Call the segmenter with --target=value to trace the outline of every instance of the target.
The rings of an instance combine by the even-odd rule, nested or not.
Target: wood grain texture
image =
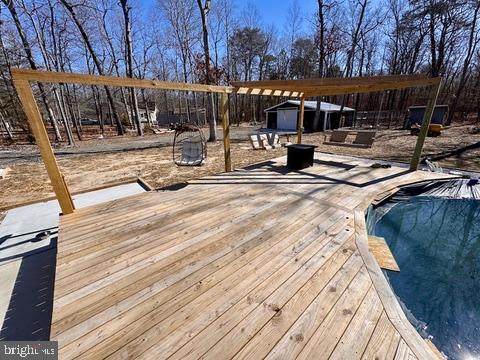
[[[269,92],[273,94],[280,91],[294,91],[302,93],[302,96],[313,96],[334,95],[354,93],[362,93],[418,87],[423,87],[435,85],[440,83],[441,78],[431,78],[426,75],[419,74],[417,75],[396,75],[368,77],[333,78],[313,79],[291,80],[269,80],[238,82],[233,82],[232,85],[242,90],[243,93],[250,93],[249,89],[261,89],[265,92]],[[260,90],[255,91],[260,92]]]
[[[400,168],[372,169],[369,162],[359,159],[338,162],[335,157],[317,153],[315,166],[298,172],[284,172],[285,157],[275,159],[267,165],[210,176],[193,181],[187,187],[174,192],[149,192],[82,209],[63,217],[60,224],[54,310],[51,335],[53,340],[59,341],[61,358],[217,359],[221,358],[254,359],[330,358],[383,359],[403,358],[434,359],[436,355],[408,322],[368,246],[364,217],[365,206],[379,194],[393,188],[439,175],[419,172],[409,173]]]
[[[300,144],[302,143],[302,136],[303,130],[304,120],[305,106],[304,108],[305,103],[305,99],[302,95],[300,102],[300,110],[297,128],[297,143]]]
[[[392,359],[395,355],[401,337],[389,320],[385,312],[382,312],[381,316],[370,339],[366,349],[362,356],[362,360],[379,359]]]
[[[225,163],[225,172],[232,172],[232,165],[230,145],[230,130],[229,107],[229,98],[228,94],[222,94],[221,97],[222,126],[223,130],[224,159]]]
[[[12,75],[13,79],[17,79],[23,81],[35,81],[47,83],[60,83],[75,84],[130,87],[156,89],[179,90],[188,91],[224,93],[233,91],[233,87],[210,85],[170,82],[155,80],[149,80],[121,77],[92,75],[77,73],[70,73],[46,71],[26,69],[18,69],[12,69]]]
[[[373,255],[377,261],[377,262],[382,269],[399,272],[400,269],[392,253],[391,252],[389,247],[384,238],[368,235],[368,246],[370,251]]]

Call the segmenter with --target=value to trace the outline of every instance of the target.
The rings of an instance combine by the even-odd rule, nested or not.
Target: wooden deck
[[[368,247],[363,210],[377,195],[400,185],[434,177],[431,173],[422,172],[408,173],[402,168],[373,169],[364,160],[345,160],[318,153],[314,167],[298,172],[285,172],[283,157],[263,166],[200,179],[180,190],[146,193],[82,209],[61,218],[51,338],[59,341],[61,359],[80,358],[211,359],[245,358],[292,359],[433,359],[437,356],[406,319]]]

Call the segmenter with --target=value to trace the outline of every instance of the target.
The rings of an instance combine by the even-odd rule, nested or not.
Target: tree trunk
[[[70,14],[78,29],[87,48],[91,55],[99,75],[104,75],[103,68],[99,60],[96,55],[92,45],[88,36],[78,18],[73,6],[68,3],[67,0],[59,0],[64,6]],[[123,135],[124,131],[123,126],[117,113],[116,108],[112,94],[108,86],[104,86],[105,90],[111,111],[113,117],[117,127],[117,131],[118,135]],[[7,0],[1,0],[4,1],[9,1]]]
[[[71,130],[69,120],[66,113],[65,109],[64,104],[61,100],[61,95],[58,90],[56,86],[55,86],[53,91],[58,105],[58,109],[62,117],[63,126],[64,126],[67,137],[68,145],[74,145],[74,141]]]
[[[16,119],[20,119],[21,117],[20,113],[18,109],[20,105],[16,96],[14,96],[15,92],[12,81],[11,70],[11,65],[8,56],[7,52],[4,46],[2,37],[0,35],[0,47],[2,51],[2,55],[3,55],[6,68],[9,75],[9,79],[2,70],[0,74],[6,86],[7,92],[10,102],[13,107],[15,114]]]
[[[144,103],[146,116],[147,122],[150,127],[154,126],[153,125],[153,121],[150,117],[150,111],[146,97],[145,93],[145,89],[142,89],[141,91],[143,103]]]
[[[210,10],[211,0],[205,0],[205,4],[202,4],[202,0],[196,0],[200,11],[202,25],[203,45],[204,54],[205,60],[205,84],[211,84],[210,61],[209,41],[208,28],[208,14]],[[214,98],[212,94],[208,92],[207,96],[209,97],[211,104],[210,108],[209,127],[209,137],[208,141],[213,142],[217,141],[216,120],[216,115],[214,103]]]
[[[21,40],[24,51],[31,68],[34,70],[37,70],[37,66],[33,57],[30,45],[27,38],[17,13],[16,9],[14,5],[14,1],[8,0],[2,0],[2,1],[8,9],[14,22],[18,34]],[[40,93],[41,97],[48,115],[50,122],[54,130],[55,136],[55,141],[60,141],[62,140],[61,136],[56,119],[50,106],[42,84],[38,82],[38,86]]]
[[[38,25],[33,16],[28,10],[23,0],[21,0],[22,6],[31,23],[35,33],[45,66],[48,71],[52,71],[51,61],[48,56],[46,48],[44,28]],[[69,145],[73,145],[74,141],[72,136],[71,129],[67,127],[69,127],[69,122],[66,116],[66,112],[63,104],[60,100],[60,95],[59,97],[57,86],[52,87],[54,95],[54,98],[57,104],[58,111],[61,116],[61,120],[65,128],[65,131],[67,135],[67,140]],[[50,23],[50,28],[52,32],[52,39],[54,55],[55,57],[57,55],[57,51],[54,21],[53,7],[49,3],[51,16]],[[33,2],[33,6],[36,7],[35,2]],[[58,66],[55,70],[59,71]],[[55,60],[55,64],[58,65],[58,64]]]
[[[356,25],[355,30],[352,37],[352,42],[351,47],[348,53],[346,66],[345,73],[345,77],[351,77],[353,69],[353,62],[356,49],[358,42],[360,32],[365,14],[367,5],[369,0],[363,0],[363,3],[359,2],[361,9],[359,19]],[[340,109],[340,123],[343,114],[343,110],[345,106],[345,101],[346,103],[348,95],[344,94],[342,98],[342,101]]]
[[[187,60],[185,55],[182,55],[182,63],[184,74],[184,80],[186,84],[188,82],[187,67]],[[190,113],[189,98],[188,100],[189,94],[189,92],[185,92],[186,112],[187,117],[187,121],[190,122],[191,120]]]
[[[11,131],[10,125],[6,119],[2,110],[0,110],[0,117],[2,121],[2,123],[6,131],[7,135],[7,136],[9,139],[10,140],[14,140],[13,135]]]
[[[133,65],[132,42],[131,27],[130,12],[131,8],[128,3],[128,0],[119,0],[121,6],[124,18],[125,34],[125,43],[126,49],[125,53],[126,59],[126,67],[127,77],[133,78]],[[134,122],[137,129],[137,133],[139,136],[143,136],[143,130],[140,117],[139,115],[138,100],[136,92],[134,88],[129,88],[129,91],[131,100]]]
[[[101,102],[99,101],[99,97],[97,92],[95,86],[92,85],[91,88],[94,101],[97,118],[99,122],[99,126],[102,134],[103,136],[105,134],[104,123],[103,114],[101,108]]]
[[[321,79],[324,75],[325,50],[325,46],[324,42],[325,32],[324,9],[324,0],[318,0],[318,4],[319,38],[319,64],[318,75]],[[321,96],[316,98],[317,103],[316,108],[314,120],[314,129],[315,125],[319,123],[321,114]]]
[[[468,46],[467,53],[464,59],[463,65],[460,77],[458,80],[458,86],[455,93],[452,101],[450,105],[448,117],[445,125],[450,125],[452,121],[462,92],[465,87],[468,77],[468,73],[472,57],[478,44],[478,40],[476,39],[477,25],[476,27],[478,15],[480,8],[480,2],[477,1],[472,21],[470,30]]]
[[[115,69],[117,76],[121,76],[119,68],[115,49],[114,49],[111,38],[108,33],[108,30],[106,24],[107,10],[105,10],[102,16],[102,25],[107,41],[106,41],[110,50],[110,54],[112,58],[113,65]],[[131,113],[129,109],[127,98],[125,90],[122,86],[120,89],[121,94],[121,98],[124,106],[127,119],[129,127],[134,127],[134,124],[132,120]],[[103,124],[102,126],[102,134],[103,132]]]
[[[82,140],[81,125],[79,124],[79,120],[75,115],[73,108],[73,103],[69,88],[67,84],[64,84],[63,87],[65,88],[64,97],[63,96],[64,102],[66,98],[66,102],[64,104],[68,109],[70,117],[72,120],[73,125],[76,133],[77,133],[77,137],[81,142]]]

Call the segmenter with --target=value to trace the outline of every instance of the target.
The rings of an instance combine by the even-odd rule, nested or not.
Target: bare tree
[[[353,26],[353,30],[351,36],[351,41],[350,48],[347,53],[347,58],[344,72],[344,76],[348,77],[352,76],[354,60],[355,53],[359,42],[359,39],[364,20],[368,2],[368,0],[358,0],[357,2],[359,9],[359,14],[357,19]],[[346,104],[348,97],[347,93],[342,97],[342,101],[340,109],[340,125],[342,125],[342,120],[343,110]]]
[[[189,77],[192,73],[192,47],[196,41],[197,35],[196,30],[195,5],[194,0],[159,0],[160,7],[166,19],[170,29],[175,35],[175,40],[174,47],[180,57],[184,82],[189,82]],[[187,121],[190,121],[190,107],[187,93],[185,98]]]
[[[85,44],[85,45],[89,52],[96,67],[97,71],[100,75],[104,75],[103,68],[100,61],[95,52],[92,44],[89,37],[86,32],[78,16],[74,6],[66,0],[59,0],[62,4],[69,13],[77,27]],[[105,91],[112,111],[111,111],[117,127],[117,131],[118,135],[123,135],[124,131],[123,126],[117,113],[115,104],[113,96],[109,88],[105,86]]]
[[[199,7],[202,26],[203,42],[203,46],[205,62],[205,84],[211,84],[212,82],[210,70],[211,69],[210,60],[209,40],[208,23],[208,15],[210,11],[211,0],[205,0],[204,4],[201,0],[197,0],[198,7]],[[210,100],[211,106],[211,111],[209,119],[209,141],[214,142],[217,140],[215,109],[215,105],[213,93],[206,94]]]
[[[448,118],[447,119],[447,124],[451,124],[460,98],[461,94],[465,87],[469,77],[470,66],[472,61],[473,56],[477,48],[479,41],[479,35],[477,25],[478,18],[480,7],[480,1],[473,1],[470,5],[474,9],[471,21],[470,22],[469,30],[468,43],[466,53],[463,61],[463,65],[458,78],[458,83],[457,88],[453,96],[453,99],[450,105]]]
[[[0,99],[0,118],[7,134],[7,136],[10,140],[14,140],[14,139],[10,123],[8,121],[6,118],[4,110],[4,105],[2,101]]]
[[[32,25],[42,57],[45,68],[50,71],[54,70],[59,71],[58,63],[55,59],[58,52],[55,33],[55,18],[51,1],[48,2],[49,6],[49,14],[38,14],[39,10],[36,4],[35,0],[32,0],[32,10],[28,9],[24,0],[20,0],[21,7],[26,15],[29,19]],[[70,122],[65,109],[64,104],[61,99],[59,91],[56,85],[52,85],[52,90],[65,130],[67,137],[68,144],[74,144],[74,141],[70,125]],[[53,56],[49,55],[47,49],[45,27],[38,23],[38,18],[48,19],[50,25],[51,39],[53,47]],[[77,132],[79,140],[82,136]],[[53,59],[53,65],[51,60],[49,59]]]
[[[450,103],[449,122],[475,114],[480,118],[480,91],[479,21],[480,3],[475,0],[389,0],[387,21],[379,2],[367,0],[316,0],[317,10],[314,16],[303,17],[303,2],[290,0],[285,29],[281,34],[263,22],[255,2],[234,2],[230,0],[156,0],[156,5],[162,12],[144,11],[142,2],[123,0],[1,0],[0,17],[2,23],[0,43],[0,96],[2,116],[0,127],[4,130],[4,123],[9,123],[11,128],[29,130],[11,81],[9,67],[28,66],[35,69],[133,77],[213,84],[228,84],[234,80],[286,79],[292,78],[358,76],[384,74],[411,74],[429,71],[434,76],[443,76],[442,98]],[[102,134],[106,134],[108,118],[116,125],[118,133],[123,133],[122,120],[142,134],[141,106],[150,111],[152,99],[165,112],[173,110],[189,121],[198,116],[197,105],[207,109],[210,128],[210,140],[216,140],[217,99],[214,94],[205,96],[186,92],[166,92],[156,96],[153,91],[59,84],[55,86],[45,85],[35,88],[48,124],[55,128],[57,141],[60,135],[73,144],[72,130],[82,137],[82,116],[97,116]],[[424,100],[421,91],[401,91],[378,94],[318,98],[314,127],[319,128],[321,100],[338,102],[347,107],[349,101],[356,110],[378,110],[379,103],[383,109],[401,114],[409,106]],[[230,114],[236,122],[261,120],[263,109],[282,100],[278,98],[239,96],[232,94]],[[122,26],[113,26],[118,18]],[[147,117],[148,124],[154,123]]]
[[[117,50],[114,48],[112,36],[111,36],[107,27],[107,18],[109,14],[108,0],[102,0],[102,8],[101,12],[102,14],[101,18],[101,22],[103,33],[104,40],[110,53],[109,55],[112,59],[112,64],[114,69],[117,76],[121,76],[119,61],[117,57]],[[125,90],[122,86],[120,89],[121,98],[125,108],[126,117],[129,125],[133,127],[133,124],[131,111],[129,111],[129,107]]]
[[[21,41],[27,60],[31,68],[34,70],[38,68],[31,49],[30,45],[14,4],[14,2],[10,0],[1,0],[5,5],[9,11],[14,23]],[[55,116],[46,96],[45,92],[44,87],[41,83],[38,83],[38,87],[40,91],[41,98],[46,110],[51,124],[54,130],[55,134],[55,141],[61,141],[62,139]]]
[[[119,0],[121,5],[124,19],[124,25],[126,52],[125,50],[126,64],[126,69],[127,77],[133,78],[133,63],[132,44],[131,23],[130,14],[131,8],[129,5],[128,0]],[[139,114],[138,101],[135,89],[133,88],[129,88],[130,95],[134,120],[136,127],[138,135],[141,136],[143,135],[143,130]]]
[[[318,77],[321,78],[324,76],[325,54],[325,34],[326,28],[325,13],[327,6],[324,0],[318,0],[318,22],[317,26],[318,28],[316,40],[318,51]],[[314,120],[314,127],[316,127],[319,122],[321,113],[321,97],[317,97],[317,103],[315,115]]]

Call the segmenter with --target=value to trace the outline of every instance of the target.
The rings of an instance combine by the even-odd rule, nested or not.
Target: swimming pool
[[[413,196],[404,190],[385,204],[369,211],[367,221],[370,234],[385,238],[400,268],[400,272],[385,271],[386,276],[403,307],[409,319],[422,336],[430,338],[437,347],[451,359],[480,359],[480,201],[474,198],[460,199],[443,196],[432,196],[432,191]]]

